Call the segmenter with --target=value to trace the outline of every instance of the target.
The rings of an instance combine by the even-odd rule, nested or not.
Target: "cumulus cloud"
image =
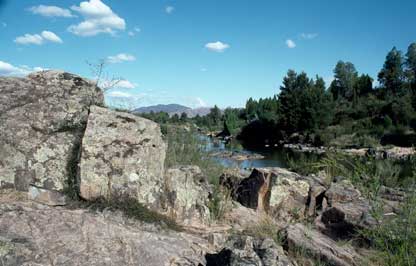
[[[288,48],[295,48],[296,46],[296,44],[293,40],[289,39],[287,41],[286,39],[286,44]]]
[[[32,44],[37,45],[41,45],[45,43],[46,42],[63,43],[62,39],[57,35],[54,33],[50,31],[42,31],[42,33],[38,34],[26,34],[22,36],[17,37],[14,41],[15,43],[24,45],[28,45]]]
[[[27,66],[22,66],[18,67],[6,62],[0,60],[0,76],[24,76],[32,72],[40,71],[44,70],[43,68],[39,67],[31,68]]]
[[[59,43],[63,43],[62,39],[54,33],[50,31],[43,31],[41,34],[42,37],[46,40],[52,42]]]
[[[223,52],[231,46],[227,45],[229,44],[223,43],[220,41],[218,41],[216,42],[207,43],[204,47],[211,51],[218,52]]]
[[[301,33],[301,35],[300,35],[302,39],[304,39],[308,40],[316,38],[318,35],[317,33]]]
[[[136,59],[133,55],[122,53],[119,54],[114,56],[109,56],[107,57],[107,61],[110,63],[119,63],[129,61],[135,61]]]
[[[166,6],[165,8],[165,12],[168,14],[172,14],[174,12],[175,8],[172,6]]]
[[[56,6],[52,6],[41,5],[37,6],[34,6],[29,8],[28,10],[34,14],[39,15],[46,17],[63,17],[67,18],[74,17],[70,10],[61,8]]]
[[[90,0],[88,1],[81,2],[79,6],[72,6],[71,9],[79,13],[84,17],[84,21],[76,25],[72,25],[68,27],[68,31],[76,35],[81,36],[94,36],[102,33],[106,33],[111,35],[115,35],[118,30],[125,30],[126,26],[125,20],[112,11],[110,7],[106,5],[100,0]]]
[[[38,34],[27,34],[18,37],[13,41],[19,44],[27,45],[30,44],[40,45],[43,44],[43,37]]]

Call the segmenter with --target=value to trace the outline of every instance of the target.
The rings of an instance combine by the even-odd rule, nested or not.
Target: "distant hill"
[[[152,111],[156,113],[159,112],[165,112],[169,114],[179,113],[186,112],[186,111],[192,109],[190,108],[182,105],[176,104],[160,104],[158,105],[149,106],[145,107],[141,107],[134,110],[133,112],[138,113],[148,113],[152,112]]]
[[[156,113],[159,112],[165,112],[169,114],[171,116],[175,114],[181,115],[184,111],[188,116],[189,117],[194,117],[197,115],[203,116],[209,113],[211,108],[207,107],[202,107],[193,109],[189,107],[178,104],[158,104],[160,105],[155,105],[151,106],[143,107],[138,108],[133,111],[135,113],[148,113],[152,112],[152,111]]]

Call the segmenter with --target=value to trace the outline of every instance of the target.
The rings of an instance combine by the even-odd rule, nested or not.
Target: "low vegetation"
[[[175,221],[168,217],[151,210],[144,206],[135,199],[127,196],[123,196],[113,196],[110,200],[104,199],[100,199],[90,202],[82,203],[84,208],[88,208],[92,210],[100,211],[101,212],[105,210],[115,211],[119,211],[127,217],[146,223],[150,223],[158,225],[162,228],[178,231],[182,230],[181,228]]]
[[[162,126],[164,128],[165,136],[168,146],[165,164],[167,168],[182,165],[194,165],[198,166],[213,188],[211,197],[208,206],[210,210],[212,220],[222,220],[230,202],[230,194],[222,190],[219,185],[219,178],[224,171],[224,167],[219,163],[210,157],[206,149],[206,144],[200,135],[196,134],[193,129],[168,123]]]
[[[366,198],[370,199],[373,209],[372,214],[379,222],[374,228],[360,231],[358,237],[367,239],[375,252],[371,261],[382,261],[379,265],[400,266],[405,266],[416,265],[416,162],[414,157],[407,165],[407,168],[403,167],[400,163],[387,160],[377,160],[369,158],[353,157],[336,153],[324,155],[320,160],[312,161],[306,159],[300,162],[295,170],[302,169],[302,174],[317,173],[324,174],[329,177],[342,177],[351,181],[363,194]],[[382,210],[384,206],[379,193],[382,186],[386,186],[402,190],[406,192],[406,196],[404,201],[399,208],[398,214],[390,217],[384,217]],[[296,165],[292,162],[292,167]]]

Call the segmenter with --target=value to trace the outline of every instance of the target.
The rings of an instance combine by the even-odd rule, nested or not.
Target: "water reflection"
[[[246,168],[275,167],[279,167],[288,168],[288,158],[292,158],[296,155],[290,150],[279,148],[273,148],[255,149],[247,150],[249,149],[244,149],[242,144],[238,141],[234,140],[227,144],[222,141],[218,139],[212,138],[202,135],[198,136],[203,142],[205,151],[213,154],[223,152],[231,152],[248,155],[252,155],[259,154],[265,157],[262,159],[251,159],[240,161],[233,160],[233,159],[221,156],[214,156],[214,159],[226,167],[237,167],[241,169]]]

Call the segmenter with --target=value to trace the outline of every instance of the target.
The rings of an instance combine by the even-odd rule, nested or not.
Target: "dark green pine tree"
[[[378,75],[378,79],[380,83],[388,93],[392,94],[396,96],[402,91],[404,73],[403,68],[403,60],[402,53],[394,47],[387,55],[383,67]]]

